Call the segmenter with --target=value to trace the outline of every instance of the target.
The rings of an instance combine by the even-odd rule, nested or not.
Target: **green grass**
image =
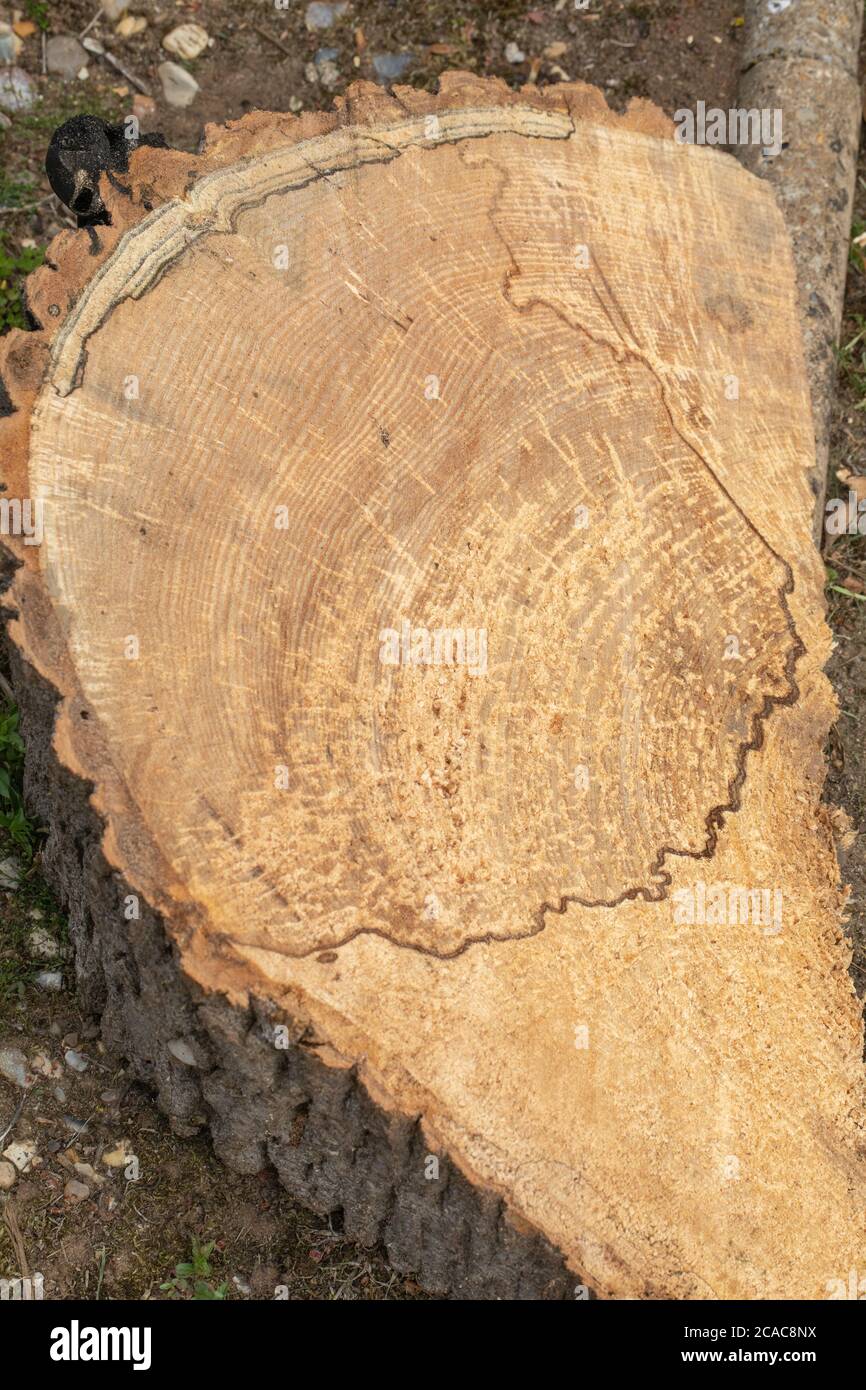
[[[853,320],[857,330],[853,337],[837,349],[837,363],[842,382],[850,388],[858,398],[854,408],[859,410],[866,407],[866,315],[855,315]]]
[[[50,890],[45,883],[34,860],[25,870],[20,885],[14,892],[0,894],[0,1026],[7,1011],[24,999],[26,990],[40,971],[63,969],[68,940],[67,924]],[[58,944],[58,957],[53,960],[34,952],[30,941],[36,927],[44,929]],[[9,844],[0,847],[0,858],[9,855]]]
[[[31,178],[24,176],[17,178],[10,177],[6,172],[0,172],[0,208],[8,210],[20,208],[32,202],[35,198],[36,186]]]
[[[15,846],[28,861],[32,858],[36,840],[36,830],[27,817],[23,803],[23,784],[24,746],[19,731],[19,717],[17,708],[7,703],[0,713],[0,828],[6,831]]]
[[[47,3],[42,0],[24,0],[24,12],[27,18],[36,24],[39,29],[46,32],[50,29],[50,23]]]
[[[0,334],[12,328],[26,328],[22,290],[25,277],[43,263],[45,252],[44,247],[24,248],[16,252],[7,252],[0,240]],[[4,747],[0,741],[0,757]]]
[[[160,1285],[160,1289],[165,1292],[170,1292],[177,1298],[197,1300],[223,1300],[227,1297],[228,1283],[223,1283],[214,1288],[210,1281],[213,1276],[210,1257],[215,1247],[215,1242],[211,1241],[202,1246],[194,1235],[192,1241],[192,1256],[191,1261],[176,1263],[174,1278]]]

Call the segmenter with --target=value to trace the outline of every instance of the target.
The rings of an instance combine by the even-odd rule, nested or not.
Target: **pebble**
[[[9,1191],[14,1185],[17,1180],[17,1171],[14,1165],[6,1159],[0,1162],[0,1191]]]
[[[56,35],[48,39],[46,47],[46,61],[48,73],[59,76],[65,81],[74,80],[88,61],[87,52],[73,35]]]
[[[146,17],[138,15],[125,15],[116,26],[115,31],[118,36],[122,38],[130,38],[144,31],[148,25],[148,21]]]
[[[87,1130],[87,1122],[82,1122],[70,1114],[64,1114],[63,1119],[66,1127],[76,1134],[84,1134]]]
[[[57,971],[41,971],[36,975],[35,980],[36,984],[41,988],[50,992],[58,992],[62,990],[63,982],[62,973]]]
[[[21,1050],[14,1048],[0,1049],[0,1075],[13,1084],[25,1089],[32,1079],[29,1074],[27,1058]]]
[[[57,1080],[62,1077],[62,1069],[58,1063],[52,1061],[42,1053],[38,1053],[33,1056],[31,1064],[34,1072],[51,1080]]]
[[[86,1199],[90,1196],[90,1188],[84,1183],[75,1179],[70,1179],[66,1184],[64,1188],[64,1197],[71,1204],[76,1204]]]
[[[0,860],[0,888],[8,891],[17,888],[21,877],[21,870],[19,862],[13,857],[8,857]],[[27,75],[17,68],[10,68],[8,75],[19,74],[29,83]],[[0,104],[7,104],[7,109],[16,109],[15,107],[3,102],[2,93],[0,93]],[[0,77],[7,76],[4,72]]]
[[[97,1173],[89,1163],[79,1161],[74,1163],[74,1168],[79,1177],[95,1185],[100,1186],[104,1184],[105,1180],[104,1176]]]
[[[313,62],[305,66],[305,77],[312,83],[320,82],[327,89],[332,89],[340,79],[339,69],[336,61],[340,52],[335,48],[321,48],[315,53]]]
[[[338,0],[338,3],[320,3],[315,0],[307,5],[305,15],[305,23],[308,31],[324,30],[330,28],[349,8],[348,0]]]
[[[103,13],[110,22],[118,21],[128,8],[131,0],[102,0],[101,8]]]
[[[6,23],[0,23],[0,63],[8,65],[15,62],[23,46],[21,39],[14,33],[12,28]]]
[[[57,959],[60,954],[58,943],[49,931],[43,927],[36,927],[31,932],[29,938],[29,947],[32,954],[49,960]]]
[[[103,1153],[101,1161],[108,1166],[113,1168],[117,1168],[125,1166],[133,1156],[132,1152],[128,1145],[128,1141],[124,1140],[119,1143],[115,1149]]]
[[[373,54],[372,63],[377,80],[383,83],[396,81],[405,74],[414,61],[414,55],[410,53],[390,54]]]
[[[543,57],[550,59],[557,59],[566,55],[568,45],[564,42],[554,42],[543,49]]]
[[[86,1071],[89,1065],[88,1059],[83,1056],[78,1052],[71,1048],[64,1053],[64,1059],[67,1065],[77,1072],[82,1072]]]
[[[142,120],[155,114],[157,108],[155,100],[151,97],[140,93],[136,93],[133,98],[132,107],[132,113],[138,120]]]
[[[207,31],[195,23],[187,23],[177,27],[163,37],[162,47],[174,55],[188,61],[194,60],[207,48],[210,40]]]
[[[27,73],[16,66],[0,70],[0,107],[8,111],[24,111],[32,107],[36,99],[36,92]],[[15,861],[3,860],[4,865]],[[5,886],[0,881],[0,887]]]
[[[189,106],[194,100],[199,90],[199,85],[191,74],[174,62],[164,62],[159,65],[158,71],[165,99],[170,106],[181,108]]]
[[[512,64],[522,64],[525,60],[526,56],[523,50],[521,50],[515,42],[511,41],[506,45],[504,54],[506,61]]]
[[[196,1067],[198,1064],[195,1054],[189,1044],[182,1039],[177,1039],[170,1041],[167,1045],[167,1049],[176,1060],[189,1067]]]
[[[38,1157],[38,1151],[35,1144],[27,1139],[11,1143],[3,1152],[3,1157],[9,1160],[19,1172],[24,1173],[40,1161]]]

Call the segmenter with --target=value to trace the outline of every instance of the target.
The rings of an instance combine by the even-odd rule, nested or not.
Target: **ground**
[[[62,913],[39,877],[39,828],[28,825],[17,791],[21,755],[8,702],[0,696],[0,944],[0,1136],[0,1147],[31,1142],[40,1160],[14,1181],[0,1224],[0,1278],[40,1272],[47,1298],[272,1298],[281,1284],[293,1299],[423,1298],[414,1280],[393,1274],[380,1252],[363,1252],[342,1239],[341,1232],[292,1203],[269,1172],[239,1178],[220,1165],[205,1138],[177,1139],[142,1088],[128,1082],[121,1061],[103,1052],[96,1022],[78,1011]],[[302,1],[230,5],[223,0],[171,5],[133,0],[128,12],[148,17],[147,29],[124,41],[104,19],[89,29],[153,95],[157,105],[141,129],[161,131],[170,144],[194,151],[204,122],[235,118],[256,107],[284,110],[324,108],[357,77],[373,79],[376,55],[412,54],[400,81],[429,88],[443,69],[458,66],[520,84],[582,78],[600,86],[618,110],[633,96],[648,96],[670,113],[700,101],[725,107],[733,100],[742,34],[741,11],[726,0],[655,0],[655,4],[592,0],[586,10],[562,0],[532,10],[514,0],[434,0],[418,6],[391,0],[354,0],[330,30],[309,32]],[[25,323],[19,283],[54,234],[74,222],[51,194],[42,166],[50,134],[66,117],[85,110],[118,121],[130,113],[134,91],[129,81],[94,57],[80,79],[41,76],[42,34],[78,34],[92,21],[98,0],[19,0],[26,34],[17,62],[31,76],[39,98],[30,111],[13,113],[0,139],[0,328]],[[856,827],[866,819],[866,761],[862,723],[866,706],[866,540],[848,537],[828,544],[830,616],[838,643],[830,669],[840,698],[840,718],[829,745],[828,799],[845,807]],[[866,472],[866,261],[854,245],[850,270],[831,472],[841,469]],[[201,89],[193,105],[181,111],[165,105],[156,68],[166,57],[160,41],[175,25],[191,21],[204,26],[214,44],[188,66]],[[852,884],[853,977],[862,995],[866,990],[866,870],[855,846],[843,868]],[[866,162],[864,158],[854,234],[866,227]],[[19,1061],[36,1080],[25,1092],[13,1079]]]

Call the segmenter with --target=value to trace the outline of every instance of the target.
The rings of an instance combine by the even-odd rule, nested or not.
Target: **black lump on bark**
[[[141,145],[166,147],[166,140],[160,134],[139,135],[137,122],[111,124],[93,115],[78,115],[67,121],[53,133],[46,156],[45,169],[52,189],[59,199],[76,215],[79,228],[109,224],[110,218],[99,190],[100,176],[105,173],[112,175],[126,172],[130,153]]]

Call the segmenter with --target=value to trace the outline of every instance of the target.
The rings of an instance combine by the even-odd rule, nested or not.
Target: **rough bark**
[[[8,598],[33,802],[50,827],[45,865],[71,911],[80,977],[107,1030],[181,1127],[209,1123],[220,1154],[249,1171],[271,1160],[291,1192],[321,1211],[342,1208],[350,1235],[384,1240],[394,1261],[435,1290],[494,1297],[563,1297],[578,1276],[609,1297],[815,1297],[863,1257],[862,1021],[848,975],[831,826],[819,803],[824,735],[832,717],[820,567],[810,542],[812,441],[790,248],[771,193],[718,151],[675,145],[666,119],[640,102],[622,119],[582,84],[521,93],[453,74],[437,96],[356,87],[333,117],[254,116],[209,136],[200,157],[142,148],[100,193],[112,223],[59,238],[29,291],[40,333],[10,335],[0,367],[14,410],[2,424],[8,495],[46,499],[44,545],[10,544],[20,562]],[[487,674],[454,665],[397,670],[381,663],[380,631],[408,614],[415,623],[490,630]],[[707,881],[784,900],[784,922],[684,920]],[[273,511],[292,503],[288,548],[275,550]],[[276,279],[271,254],[286,243],[289,279]],[[424,1173],[427,1154],[442,1155],[438,1180]],[[129,372],[145,389],[129,398],[120,387]]]

